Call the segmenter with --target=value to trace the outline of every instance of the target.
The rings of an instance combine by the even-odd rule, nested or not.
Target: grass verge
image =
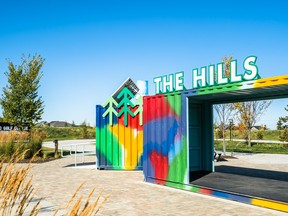
[[[253,153],[260,153],[279,154],[288,154],[288,144],[275,144],[263,143],[259,143],[253,144],[250,148],[245,142],[227,141],[226,142],[226,151],[230,152],[234,152]],[[223,149],[222,145],[222,141],[214,141],[215,148],[220,151],[224,150]]]

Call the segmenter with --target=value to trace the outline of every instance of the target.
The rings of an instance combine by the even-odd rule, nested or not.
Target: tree
[[[2,96],[1,103],[3,110],[3,116],[5,120],[14,125],[21,130],[28,124],[31,128],[40,120],[42,115],[44,111],[44,103],[41,96],[38,95],[38,90],[40,86],[40,80],[44,74],[40,71],[43,65],[45,60],[39,55],[35,55],[30,60],[30,56],[26,59],[24,55],[21,57],[22,62],[20,66],[15,65],[8,59],[8,72],[5,72],[5,74],[8,78],[8,84],[3,88],[3,92]]]
[[[283,120],[282,117],[279,117],[278,121],[277,122],[277,130],[283,130],[284,128],[283,124]]]
[[[81,124],[82,132],[82,138],[84,139],[88,138],[88,130],[86,121],[85,121]]]
[[[234,104],[236,111],[236,115],[239,121],[240,122],[244,124],[245,128],[245,137],[248,143],[248,146],[251,147],[251,130],[252,128],[256,123],[264,112],[265,112],[272,102],[273,101],[252,101],[248,102],[241,102]]]
[[[217,104],[219,105],[214,105],[214,110],[216,111],[217,115],[217,120],[219,121],[218,125],[218,129],[221,131],[223,140],[223,153],[225,156],[226,152],[226,147],[225,134],[227,127],[229,119],[233,111],[233,105],[231,104]]]
[[[277,124],[277,130],[284,130],[282,129],[288,128],[288,116],[284,116],[286,117],[279,117]],[[288,110],[288,104],[286,108],[284,108],[287,112]]]
[[[72,122],[72,127],[75,127],[76,126],[74,120]]]
[[[279,140],[285,142],[283,141],[287,142],[288,140],[288,130],[286,127],[283,132],[284,133],[281,133],[280,137],[279,135]]]
[[[284,129],[283,133],[281,133],[279,137],[280,139],[278,140],[283,141],[288,141],[288,115],[284,117],[280,117],[278,122],[277,125],[277,129],[279,130],[283,130]],[[287,104],[286,108],[284,108],[288,113],[288,106]],[[278,128],[278,123],[281,124],[281,128],[279,129]]]
[[[223,154],[226,155],[226,143],[225,139],[226,125],[228,125],[228,121],[233,111],[233,107],[232,104],[216,104],[218,105],[214,105],[213,107],[216,112],[218,121],[219,121],[218,126],[219,129],[222,134],[223,144]],[[230,70],[230,65],[232,58],[232,56],[228,57],[224,56],[222,59],[222,61],[224,65],[224,73],[226,77],[230,78],[231,71]],[[216,75],[215,78],[216,80]]]

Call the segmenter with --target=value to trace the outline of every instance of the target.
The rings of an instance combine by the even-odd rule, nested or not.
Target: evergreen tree
[[[40,71],[43,65],[45,60],[39,55],[33,56],[31,60],[29,55],[27,60],[23,54],[22,59],[21,57],[22,62],[20,66],[15,65],[9,59],[8,64],[8,72],[4,72],[8,79],[8,84],[3,88],[3,92],[2,96],[1,103],[3,110],[3,118],[11,124],[15,126],[22,131],[27,124],[32,127],[40,120],[42,115],[44,111],[44,107],[42,99],[38,94],[38,90],[40,86],[40,80],[43,75],[44,74]]]
[[[280,117],[277,122],[277,130],[283,130],[283,121],[281,117]]]

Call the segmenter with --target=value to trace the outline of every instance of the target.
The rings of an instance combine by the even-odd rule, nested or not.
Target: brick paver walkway
[[[142,171],[103,171],[96,170],[93,166],[82,168],[74,168],[74,158],[64,158],[41,164],[34,164],[32,170],[34,186],[39,189],[37,195],[45,198],[44,208],[51,209],[51,205],[55,207],[66,204],[78,186],[85,181],[86,183],[82,191],[82,195],[87,195],[92,188],[96,186],[98,191],[104,188],[105,194],[112,194],[107,203],[101,209],[98,215],[123,215],[127,216],[132,215],[197,215],[246,215],[260,216],[267,215],[288,215],[284,213],[254,206],[212,197],[148,183],[144,182]],[[89,156],[84,160],[87,162],[95,163],[95,156]],[[49,215],[49,211],[47,212],[42,211],[42,215]]]

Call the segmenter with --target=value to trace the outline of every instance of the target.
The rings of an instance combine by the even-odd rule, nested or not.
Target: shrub
[[[281,138],[278,140],[282,141],[286,141],[287,143],[288,139],[288,129],[287,128],[282,132],[284,133],[280,133],[282,134],[278,137]]]
[[[223,138],[223,134],[222,130],[218,129],[216,129],[215,132],[215,137],[218,139],[222,139]]]
[[[256,136],[257,140],[263,140],[264,136],[264,135],[262,130],[258,130],[260,131],[257,131]]]

